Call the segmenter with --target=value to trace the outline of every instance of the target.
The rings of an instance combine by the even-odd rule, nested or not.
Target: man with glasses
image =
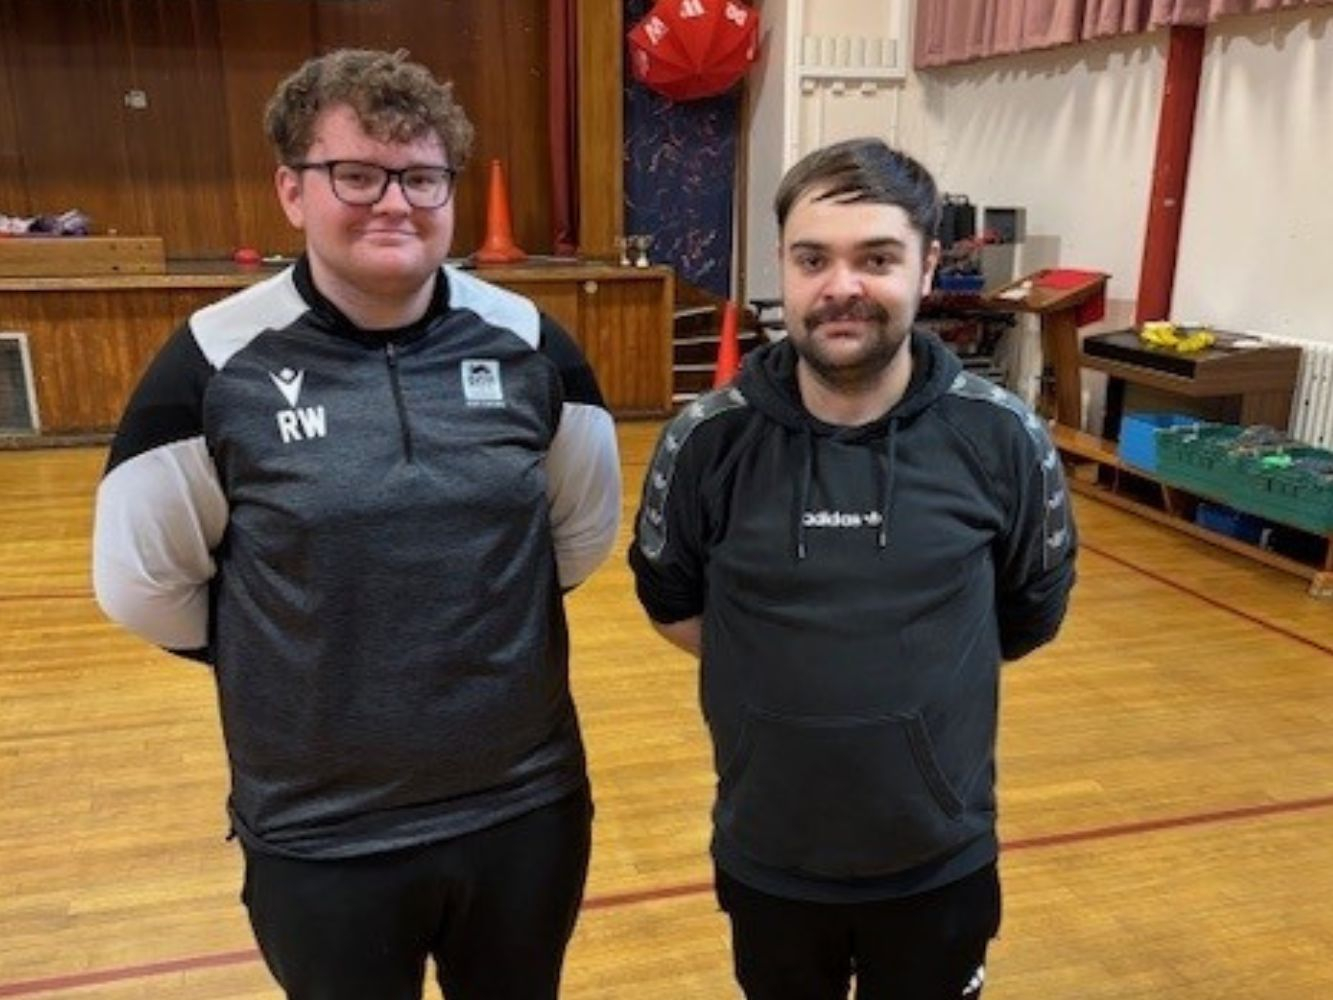
[[[391,181],[396,181],[401,186],[404,198],[415,208],[441,208],[449,201],[456,172],[453,168],[442,166],[410,166],[395,171],[375,164],[349,160],[330,160],[316,163],[298,163],[290,165],[295,169],[302,170],[316,169],[328,172],[334,195],[346,204],[363,207],[372,206],[382,200]]]
[[[619,471],[613,427],[590,368],[568,336],[526,300],[444,265],[452,241],[454,180],[470,152],[472,129],[449,88],[400,54],[342,50],[308,62],[276,89],[265,118],[277,154],[276,191],[290,223],[304,232],[306,251],[292,268],[193,315],[160,352],[133,395],[117,432],[97,501],[93,572],[98,600],[110,616],[165,649],[213,665],[231,773],[230,824],[245,853],[244,901],[266,963],[289,997],[307,1000],[420,998],[428,956],[449,1000],[554,999],[586,877],[592,812],[578,724],[568,685],[568,639],[561,595],[593,572],[613,545],[620,507]]]

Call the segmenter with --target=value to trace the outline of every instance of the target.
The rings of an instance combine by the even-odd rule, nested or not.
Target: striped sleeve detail
[[[1019,421],[1032,443],[1040,465],[1043,488],[1043,536],[1042,569],[1049,570],[1067,557],[1073,542],[1072,517],[1058,453],[1051,441],[1042,420],[1012,393],[971,373],[963,372],[956,377],[949,390],[951,394],[964,398],[986,402],[1009,412]]]
[[[683,409],[663,432],[647,473],[638,525],[638,546],[645,556],[655,561],[660,558],[668,543],[666,511],[681,449],[697,429],[716,416],[747,405],[748,401],[737,387],[733,386],[705,394]]]

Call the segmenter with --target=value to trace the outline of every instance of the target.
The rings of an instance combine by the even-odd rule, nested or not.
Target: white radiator
[[[1297,440],[1320,448],[1333,448],[1333,342],[1311,341],[1261,335],[1264,340],[1301,348],[1302,356],[1298,379],[1293,398],[1288,433]]]

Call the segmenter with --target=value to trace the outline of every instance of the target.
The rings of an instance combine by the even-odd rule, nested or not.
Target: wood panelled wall
[[[91,216],[97,232],[161,235],[171,258],[228,256],[239,245],[253,245],[267,253],[297,251],[301,242],[280,213],[272,189],[273,157],[261,132],[262,107],[277,82],[312,54],[344,46],[404,48],[443,79],[450,79],[479,134],[473,160],[459,187],[455,254],[469,254],[482,240],[485,225],[486,163],[495,156],[505,163],[516,239],[531,252],[551,251],[549,133],[547,110],[547,0],[0,0],[0,213],[23,216],[79,208]],[[137,111],[124,103],[129,90],[144,91],[148,107]]]
[[[626,232],[624,224],[624,134],[623,85],[624,20],[623,0],[577,0],[579,104],[577,115],[579,146],[580,247],[583,254],[610,257],[616,255],[615,237]]]

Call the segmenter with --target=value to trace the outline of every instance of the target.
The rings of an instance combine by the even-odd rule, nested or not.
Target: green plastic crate
[[[1284,523],[1320,534],[1333,533],[1333,473],[1322,474],[1307,468],[1295,467],[1284,468],[1271,466],[1256,458],[1248,464],[1248,473],[1244,482],[1244,501],[1249,508]],[[1333,451],[1299,446],[1285,449],[1284,453],[1296,461],[1307,459],[1333,464]]]
[[[1309,458],[1333,462],[1333,452],[1283,442],[1254,448],[1241,447],[1243,428],[1230,425],[1204,423],[1157,430],[1155,435],[1158,454],[1157,475],[1165,482],[1271,520],[1319,534],[1333,533],[1333,475],[1322,475],[1303,468],[1280,468],[1264,462],[1265,457],[1288,455],[1294,460]]]
[[[1333,477],[1297,467],[1280,468],[1265,462],[1264,458],[1285,455],[1295,461],[1307,458],[1333,462],[1333,452],[1284,442],[1251,448],[1241,446],[1244,429],[1233,425],[1203,424],[1157,430],[1158,476],[1165,482],[1279,523],[1320,534],[1333,533]]]
[[[1170,484],[1224,500],[1238,488],[1237,478],[1242,474],[1231,449],[1243,431],[1237,426],[1209,423],[1199,423],[1159,429],[1155,433],[1157,452],[1157,476]]]

